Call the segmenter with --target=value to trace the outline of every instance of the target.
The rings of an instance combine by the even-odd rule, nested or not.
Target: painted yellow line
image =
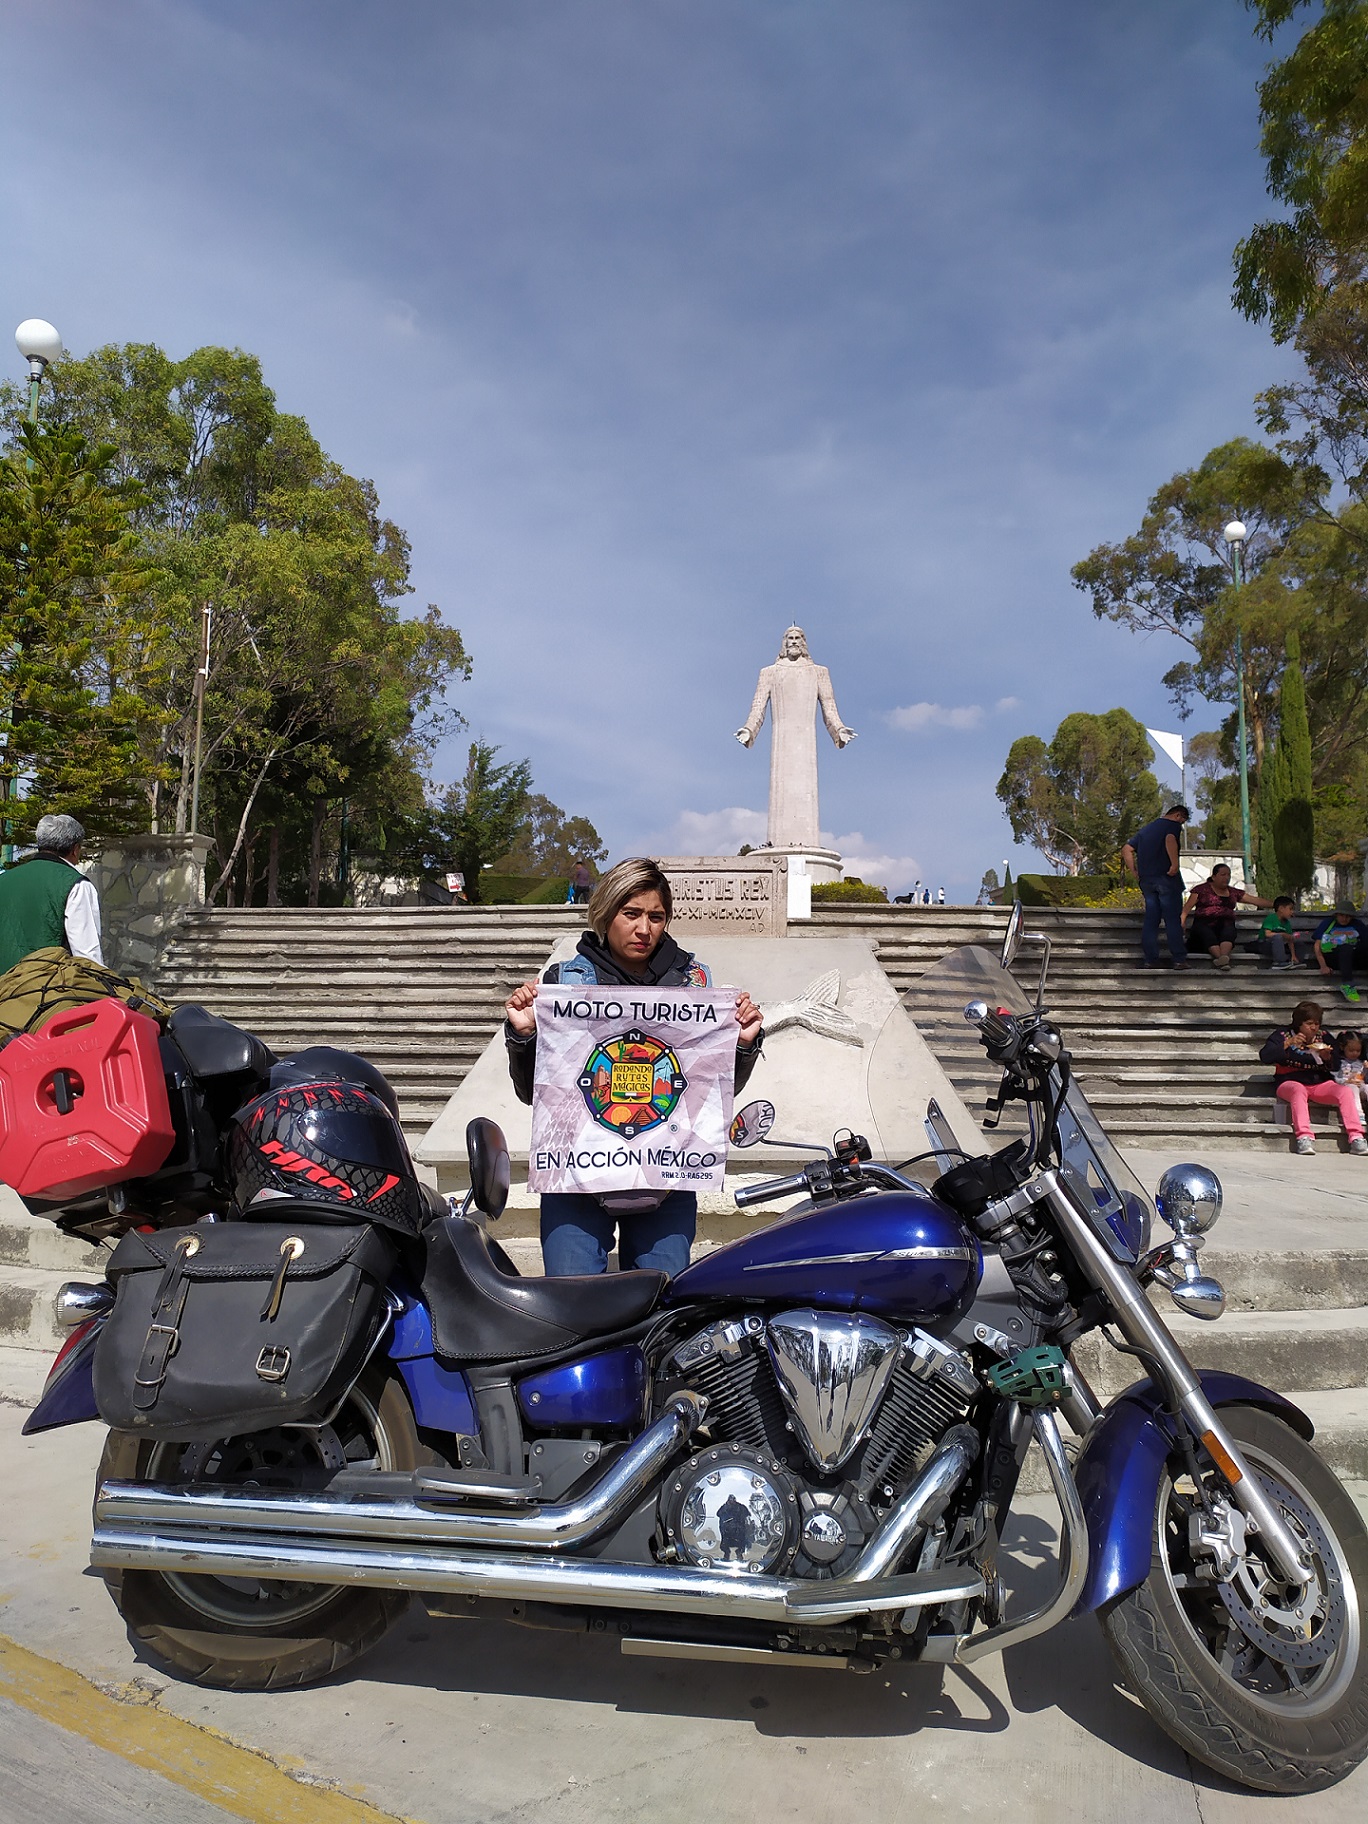
[[[262,1754],[232,1742],[218,1731],[198,1726],[144,1703],[122,1703],[81,1675],[0,1635],[0,1697],[139,1767],[150,1770],[205,1801],[255,1824],[397,1824],[393,1815],[345,1793],[300,1782]]]

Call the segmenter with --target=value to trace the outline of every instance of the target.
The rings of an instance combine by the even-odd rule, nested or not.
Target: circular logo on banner
[[[594,1121],[627,1140],[658,1126],[671,1115],[688,1083],[675,1054],[655,1038],[635,1030],[595,1045],[577,1082]]]

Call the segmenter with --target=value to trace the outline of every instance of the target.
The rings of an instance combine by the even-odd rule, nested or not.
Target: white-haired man
[[[4,973],[36,950],[54,946],[67,948],[72,954],[103,964],[99,902],[95,887],[76,867],[86,831],[73,816],[51,813],[39,819],[35,832],[36,852],[0,874],[0,973]]]

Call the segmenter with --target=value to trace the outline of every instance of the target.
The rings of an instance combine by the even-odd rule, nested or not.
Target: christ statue
[[[763,723],[767,704],[772,714],[768,845],[775,848],[820,850],[815,712],[819,704],[828,731],[839,750],[856,737],[841,721],[827,668],[811,661],[804,632],[795,625],[787,629],[777,661],[762,671],[748,719],[735,738],[750,748]]]

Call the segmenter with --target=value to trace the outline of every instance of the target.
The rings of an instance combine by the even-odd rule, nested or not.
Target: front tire
[[[1192,1479],[1172,1462],[1159,1487],[1150,1573],[1144,1583],[1103,1611],[1102,1628],[1127,1683],[1161,1726],[1195,1758],[1245,1786],[1273,1793],[1300,1793],[1324,1789],[1344,1778],[1368,1753],[1368,1679],[1365,1675],[1365,1596],[1368,1592],[1368,1533],[1343,1485],[1309,1445],[1280,1420],[1257,1408],[1223,1409],[1224,1420],[1277,1506],[1311,1550],[1317,1573],[1301,1620],[1291,1614],[1297,1599],[1259,1561],[1255,1534],[1232,1577],[1221,1581],[1212,1558],[1191,1554],[1188,1520],[1198,1505]],[[1213,1470],[1203,1478],[1213,1497],[1229,1492]]]
[[[407,1591],[144,1571],[105,1571],[106,1584],[136,1646],[176,1675],[201,1685],[234,1690],[288,1689],[312,1684],[352,1663],[380,1641],[410,1603]],[[207,1479],[288,1488],[322,1485],[339,1467],[410,1471],[426,1459],[403,1389],[393,1380],[369,1374],[358,1383],[332,1425],[313,1432],[278,1429],[209,1445],[158,1444],[128,1433],[110,1432],[96,1478],[158,1482]]]

